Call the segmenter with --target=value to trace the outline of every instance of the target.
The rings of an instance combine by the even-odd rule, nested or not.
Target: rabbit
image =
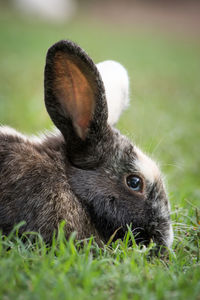
[[[47,52],[44,76],[45,103],[48,114],[57,128],[57,132],[48,133],[41,138],[29,138],[9,127],[1,127],[0,132],[0,229],[5,236],[12,230],[13,226],[21,221],[25,221],[24,225],[20,227],[19,232],[32,231],[39,232],[46,243],[51,243],[53,234],[57,232],[60,221],[65,220],[65,234],[67,239],[72,232],[76,232],[76,238],[81,240],[93,236],[97,243],[107,243],[112,235],[114,240],[123,238],[127,230],[127,225],[131,226],[132,231],[138,244],[148,245],[152,239],[158,246],[171,247],[173,240],[173,232],[170,217],[170,205],[161,173],[157,164],[132,143],[108,122],[108,112],[105,88],[98,68],[84,50],[72,41],[62,40],[53,45]]]

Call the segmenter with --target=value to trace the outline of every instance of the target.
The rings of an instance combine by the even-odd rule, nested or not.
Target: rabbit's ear
[[[94,136],[94,132],[103,133],[104,127],[107,126],[107,105],[105,95],[104,86],[102,82],[101,77],[94,63],[82,49],[71,41],[60,41],[54,45],[48,50],[45,71],[45,101],[47,110],[54,123],[60,130],[66,139],[74,139],[84,141],[89,138],[90,135]]]
[[[105,88],[106,95],[108,107],[108,123],[113,126],[117,123],[122,112],[128,107],[129,101],[129,81],[128,74],[125,68],[119,63],[115,61],[104,61],[96,65],[101,75]]]

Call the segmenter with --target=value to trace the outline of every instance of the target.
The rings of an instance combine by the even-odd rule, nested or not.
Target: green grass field
[[[50,249],[38,238],[37,243],[22,243],[14,232],[8,238],[0,236],[0,299],[98,299],[146,299],[150,300],[159,299],[200,299],[200,153],[200,87],[199,83],[200,73],[200,43],[159,35],[143,33],[121,27],[103,25],[82,16],[68,24],[55,26],[21,19],[14,14],[5,12],[0,14],[0,123],[9,125],[29,134],[51,128],[52,124],[45,110],[43,99],[43,72],[46,50],[55,42],[61,39],[70,39],[80,44],[96,62],[108,59],[118,60],[126,67],[129,73],[131,89],[131,105],[123,115],[118,125],[119,129],[160,163],[162,169],[165,175],[172,208],[172,216],[175,236],[173,248],[168,257],[150,259],[148,254],[151,249],[141,249],[135,245],[129,247],[128,240],[132,238],[130,232],[125,239],[100,249],[90,240],[85,242],[82,248],[72,235],[70,241],[65,241],[62,230]]]

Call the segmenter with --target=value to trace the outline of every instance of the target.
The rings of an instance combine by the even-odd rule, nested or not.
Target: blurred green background
[[[1,2],[0,17],[0,123],[14,127],[24,133],[33,134],[51,128],[52,124],[46,112],[43,99],[43,72],[47,48],[60,39],[71,39],[83,47],[96,63],[109,59],[117,60],[127,68],[130,77],[131,99],[131,105],[121,118],[117,127],[135,143],[159,162],[165,176],[173,209],[177,206],[189,207],[193,205],[199,206],[200,202],[200,57],[200,42],[197,24],[188,22],[196,17],[197,10],[193,8],[190,15],[187,8],[177,6],[162,8],[153,3],[147,5],[144,0],[140,7],[138,0],[135,4],[130,1],[78,1],[76,13],[67,21],[63,20],[59,22],[47,20],[28,14],[23,14],[13,6],[11,2],[6,5]]]

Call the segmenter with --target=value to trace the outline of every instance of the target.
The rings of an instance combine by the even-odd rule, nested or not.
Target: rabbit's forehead
[[[134,164],[135,169],[143,175],[145,179],[149,181],[151,183],[155,183],[153,182],[158,181],[161,176],[160,171],[156,163],[139,149],[138,147],[134,146],[135,157]]]
[[[151,184],[155,183],[156,182],[162,181],[162,177],[158,166],[155,161],[154,161],[148,156],[144,153],[136,146],[132,144],[128,138],[122,135],[117,135],[116,133],[116,139],[114,143],[113,144],[113,149],[114,147],[113,154],[111,150],[113,159],[112,160],[113,168],[115,166],[117,170],[121,165],[121,171],[124,172],[137,172],[142,175],[145,179],[147,181]]]
[[[138,146],[133,145],[130,141],[126,136],[122,135],[115,128],[114,133],[115,138],[112,145],[113,149],[112,157],[115,158],[111,161],[114,167],[116,163],[116,169],[118,169],[120,164],[122,167],[122,171],[131,172],[137,172],[141,174],[150,184],[157,182],[162,181],[162,177],[158,166],[155,161],[154,161],[137,147]]]

